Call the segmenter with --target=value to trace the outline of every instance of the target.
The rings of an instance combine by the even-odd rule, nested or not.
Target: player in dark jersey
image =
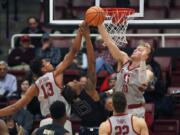
[[[68,83],[64,88],[62,93],[66,100],[71,104],[73,112],[80,117],[81,121],[81,126],[79,135],[98,135],[98,128],[101,122],[106,120],[107,116],[106,111],[104,104],[101,103],[99,94],[98,93],[96,89],[96,81],[95,62],[95,57],[92,44],[90,37],[90,34],[88,26],[87,27],[84,23],[82,27],[81,25],[81,29],[82,33],[86,40],[87,55],[88,61],[87,81],[87,83],[83,89],[82,86],[79,81],[73,81]]]
[[[67,130],[65,128],[64,130],[64,125],[66,121],[67,117],[66,115],[66,111],[65,104],[63,102],[59,101],[55,101],[50,107],[50,113],[53,120],[53,123],[51,124],[46,125],[41,127],[37,130],[35,134],[38,135],[44,135],[44,134],[48,135],[52,134],[50,135],[69,135]]]

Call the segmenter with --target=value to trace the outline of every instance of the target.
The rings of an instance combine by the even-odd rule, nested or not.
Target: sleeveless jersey
[[[122,114],[124,115],[112,116],[108,119],[108,120],[110,124],[111,128],[111,132],[110,135],[137,135],[136,131],[133,129],[132,120],[132,115],[130,114]]]
[[[36,135],[65,135],[63,134],[67,133],[69,132],[65,129],[64,128],[64,127],[56,123],[51,123],[53,124],[49,124],[39,128],[36,132]]]
[[[139,88],[138,87],[142,85],[139,81],[139,68],[135,68],[131,70],[129,70],[130,61],[128,61],[122,68],[120,72],[118,73],[117,74],[117,79],[115,87],[115,91],[122,91],[126,96],[128,106],[130,104],[136,104],[145,103],[145,98],[144,100],[143,92],[139,90]]]
[[[81,120],[81,126],[88,127],[97,127],[99,126],[101,122],[105,121],[107,118],[108,117],[106,112],[107,112],[105,108],[104,109],[104,104],[103,104],[99,101],[95,101],[84,91],[86,90],[82,90],[82,91],[76,100],[73,101],[72,106],[72,112],[74,112]]]
[[[50,113],[49,109],[51,104],[55,101],[59,100],[60,101],[64,102],[66,107],[66,111],[68,116],[70,115],[71,108],[70,106],[65,99],[61,94],[61,90],[56,84],[54,78],[53,72],[48,72],[50,73],[47,73],[38,79],[35,83],[39,90],[38,97],[39,102],[40,100],[40,107],[42,115],[45,116],[49,115]]]

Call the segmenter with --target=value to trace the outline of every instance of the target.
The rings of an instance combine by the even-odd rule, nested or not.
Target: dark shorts
[[[98,127],[80,127],[80,130],[79,135],[98,135]]]

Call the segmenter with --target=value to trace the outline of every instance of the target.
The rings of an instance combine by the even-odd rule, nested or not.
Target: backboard
[[[72,0],[72,1],[68,3],[68,0],[45,0],[45,22],[47,25],[54,26],[61,26],[65,27],[78,26],[82,21],[84,18],[85,11],[90,7],[96,5],[96,6],[105,7],[120,7],[127,6],[127,3],[129,3],[128,7],[135,8],[136,12],[136,13],[132,15],[134,18],[134,20],[129,20],[129,27],[136,28],[136,27],[141,28],[176,28],[180,27],[180,15],[176,14],[171,16],[171,13],[168,13],[170,17],[168,18],[165,14],[167,9],[167,13],[169,8],[171,3],[169,2],[172,0],[150,0],[151,2],[143,0],[117,0],[105,0]],[[179,11],[180,11],[178,8],[176,12],[176,10],[173,12],[177,13]]]

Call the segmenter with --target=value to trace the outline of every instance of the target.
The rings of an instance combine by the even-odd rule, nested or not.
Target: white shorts
[[[141,107],[130,109],[127,110],[128,113],[134,115],[138,117],[144,118],[145,116],[145,108],[143,106]]]

